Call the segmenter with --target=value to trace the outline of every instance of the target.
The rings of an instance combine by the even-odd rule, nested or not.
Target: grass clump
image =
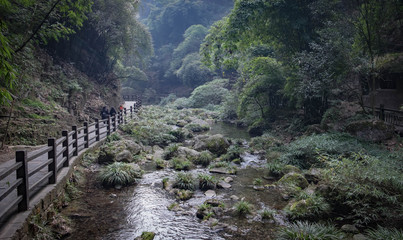
[[[227,153],[221,156],[221,160],[224,161],[231,162],[232,160],[239,159],[241,158],[241,154],[245,153],[244,152],[244,149],[236,145],[232,145],[228,148]]]
[[[180,158],[173,158],[172,161],[172,167],[176,170],[180,171],[181,170],[189,170],[191,168],[192,164],[189,160],[184,159]]]
[[[158,158],[156,159],[155,160],[156,168],[159,169],[164,169],[166,165],[165,166],[165,161],[159,158]]]
[[[305,192],[301,192],[296,198],[296,202],[288,206],[285,210],[288,216],[292,219],[317,219],[329,213],[331,209],[330,205],[326,201],[322,196],[315,194],[309,194]]]
[[[202,190],[214,189],[216,188],[217,180],[214,176],[207,174],[199,174],[198,177],[199,184],[199,188]]]
[[[207,151],[202,151],[198,157],[194,159],[194,163],[198,165],[201,165],[205,167],[208,166],[213,159],[213,158],[212,154],[208,151],[206,150]]]
[[[165,150],[163,154],[163,158],[167,160],[169,160],[174,157],[177,156],[178,151],[179,147],[179,145],[175,144],[171,144],[173,145],[169,145]]]
[[[195,188],[194,179],[191,173],[183,173],[181,172],[176,175],[175,181],[173,186],[176,188],[187,190],[194,190]]]
[[[244,216],[251,213],[252,211],[252,206],[249,202],[241,200],[242,201],[237,202],[234,207],[237,215]]]
[[[268,208],[264,208],[260,213],[260,214],[262,218],[263,219],[270,220],[274,219],[274,215],[276,212],[277,211]]]
[[[141,236],[141,240],[153,240],[155,236],[155,233],[153,232],[142,232]]]
[[[371,229],[366,231],[366,235],[371,239],[376,240],[399,240],[403,239],[403,231],[395,228],[392,228],[390,229],[379,226],[378,227],[377,229]]]
[[[261,186],[263,184],[263,180],[260,178],[255,178],[253,181],[253,185],[257,186]]]
[[[282,228],[278,231],[276,239],[281,240],[337,240],[346,239],[343,233],[335,227],[331,225],[326,225],[318,223],[313,223],[297,221],[298,222],[293,223],[286,227]]]
[[[120,162],[114,162],[103,169],[100,174],[99,177],[103,185],[108,187],[110,186],[114,186],[118,185],[125,186],[132,184],[136,181],[137,178],[141,178],[143,172],[142,170],[138,170],[134,168],[129,164]]]

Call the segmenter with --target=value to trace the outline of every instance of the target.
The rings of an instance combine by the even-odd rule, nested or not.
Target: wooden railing
[[[379,108],[375,108],[375,117],[378,119],[390,124],[397,126],[403,127],[403,112],[401,111],[383,108],[385,107],[381,104]],[[364,106],[364,108],[368,110],[370,113],[372,110],[372,108],[367,106]]]
[[[137,109],[141,108],[142,105],[142,101],[140,96],[136,95],[124,95],[122,96],[125,101],[134,101],[135,103],[135,109]]]
[[[107,119],[101,120],[96,119],[93,123],[84,122],[84,126],[79,128],[73,126],[70,132],[66,130],[62,132],[62,137],[57,139],[53,138],[48,139],[48,145],[32,152],[22,151],[17,151],[15,155],[15,162],[0,173],[0,183],[6,186],[0,193],[0,220],[8,217],[14,213],[28,210],[30,198],[32,196],[48,184],[56,184],[58,172],[65,167],[69,167],[70,159],[75,156],[81,151],[94,143],[103,139],[117,130],[119,125],[126,123],[128,118],[133,118],[134,114],[138,111],[141,105],[132,106],[127,110],[126,108],[119,112],[114,116]]]

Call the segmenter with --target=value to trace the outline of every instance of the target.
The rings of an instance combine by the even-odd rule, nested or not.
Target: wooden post
[[[133,116],[133,106],[130,106],[130,117],[132,120]]]
[[[123,120],[123,123],[126,124],[127,120],[126,121],[127,117],[127,110],[128,109],[124,108],[124,116],[122,116]]]
[[[95,119],[96,125],[95,123],[95,127],[96,131],[95,130],[96,137],[96,141],[99,141],[100,139],[100,130],[99,123],[99,119]]]
[[[28,210],[29,204],[29,186],[28,177],[27,156],[27,152],[25,151],[17,151],[16,154],[16,162],[21,162],[22,166],[16,170],[17,179],[22,179],[22,183],[17,187],[17,194],[18,196],[22,196],[22,200],[21,201],[18,205],[18,212],[20,212]]]
[[[109,136],[111,132],[111,118],[112,117],[108,116],[107,125],[107,136]]]
[[[89,146],[89,133],[88,122],[84,122],[84,148],[88,148]]]
[[[383,121],[385,121],[385,112],[384,105],[382,104],[380,104],[380,119]]]
[[[63,167],[68,167],[69,165],[70,154],[68,153],[70,152],[69,149],[69,140],[68,131],[64,130],[66,131],[62,131],[62,136],[67,138],[63,142],[63,147],[65,147],[66,148],[63,154],[63,158],[66,157],[66,159],[64,163],[63,162]]]
[[[49,178],[49,184],[55,184],[57,179],[57,168],[56,149],[56,142],[54,138],[50,138],[52,139],[48,139],[48,146],[52,148],[48,153],[48,159],[52,159],[52,161],[48,166],[48,171],[51,172],[52,172],[52,174]]]
[[[72,136],[73,142],[74,140],[73,147],[74,151],[73,152],[73,156],[78,156],[78,139],[77,126],[72,126],[72,129],[74,132]]]

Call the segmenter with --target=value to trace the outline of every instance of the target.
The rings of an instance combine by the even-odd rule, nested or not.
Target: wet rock
[[[353,240],[368,240],[370,239],[365,236],[366,235],[360,234],[356,234],[353,236]]]
[[[216,199],[208,199],[203,203],[211,205],[213,207],[217,207],[221,205],[222,203],[222,202]]]
[[[220,188],[227,189],[231,188],[231,185],[223,181],[219,181],[221,182],[218,182],[217,187]]]
[[[211,168],[213,169],[209,169],[210,174],[211,173],[226,174],[233,174],[233,172],[225,168]]]
[[[279,184],[284,185],[294,185],[301,188],[302,189],[307,188],[309,184],[307,180],[301,174],[292,172],[285,175],[278,181]]]
[[[266,188],[263,186],[253,186],[253,189],[258,191],[262,191]]]
[[[301,171],[298,167],[291,165],[286,165],[285,167],[284,165],[283,172],[285,174],[294,172],[295,173],[301,173]]]
[[[122,189],[122,186],[120,185],[115,185],[114,188],[118,190]]]
[[[56,215],[50,224],[52,228],[52,231],[55,232],[58,236],[63,238],[68,236],[71,235],[72,231],[73,230],[69,227],[69,223],[67,222],[65,218],[64,218],[60,215]]]
[[[357,228],[353,225],[349,224],[346,224],[342,226],[341,229],[343,231],[349,233],[357,233],[359,232]]]
[[[121,152],[116,155],[115,160],[117,162],[124,162],[128,163],[133,161],[133,157],[131,152],[127,150],[125,150]]]
[[[197,151],[186,147],[179,147],[177,153],[179,157],[188,158],[196,158],[201,154]]]
[[[238,201],[239,199],[240,198],[235,195],[231,195],[230,198],[231,200]]]
[[[227,177],[223,180],[227,183],[229,183],[233,181],[233,178],[231,177]]]
[[[116,198],[117,196],[117,195],[112,193],[112,194],[109,195],[110,198]]]
[[[205,195],[206,196],[212,198],[210,197],[215,197],[216,196],[216,192],[213,190],[209,190],[204,193]]]
[[[102,164],[105,163],[109,163],[117,161],[131,162],[133,160],[132,156],[135,155],[139,154],[142,150],[142,146],[132,141],[128,140],[119,140],[121,141],[117,141],[106,144],[100,147],[100,152],[98,158],[98,162]]]
[[[364,120],[362,121],[358,121],[351,123],[346,126],[346,131],[353,135],[362,140],[373,142],[379,142],[392,138],[394,135],[394,128],[392,125],[388,125],[383,122],[384,121],[372,120]]]
[[[218,155],[218,156],[226,153],[230,145],[226,138],[219,134],[216,134],[216,135],[204,137],[198,137],[195,142],[194,149],[198,151],[208,150],[214,154]]]

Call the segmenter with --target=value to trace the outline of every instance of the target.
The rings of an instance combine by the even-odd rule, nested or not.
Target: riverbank
[[[343,133],[329,133],[305,135],[287,144],[279,137],[267,134],[247,140],[230,138],[221,135],[209,134],[209,129],[214,128],[217,120],[215,113],[197,109],[178,110],[155,107],[145,107],[137,120],[122,127],[120,135],[106,144],[84,164],[87,181],[78,188],[82,193],[61,212],[72,219],[70,239],[83,238],[136,238],[143,232],[155,232],[155,239],[254,239],[258,236],[264,236],[268,239],[277,239],[280,235],[289,240],[294,232],[303,232],[311,236],[326,228],[334,238],[353,239],[360,237],[371,239],[386,227],[390,234],[394,231],[401,235],[401,214],[398,207],[401,203],[402,183],[401,148],[387,149],[381,145],[362,141]],[[100,172],[104,169],[105,163],[100,164],[100,156],[109,156],[111,162],[116,161],[123,142],[132,149],[125,161],[145,171],[143,178],[138,180],[137,184],[127,187],[117,186],[110,188],[104,188],[98,178]],[[179,181],[184,180],[182,172],[189,178],[186,186]],[[243,131],[235,128],[226,132]]]

